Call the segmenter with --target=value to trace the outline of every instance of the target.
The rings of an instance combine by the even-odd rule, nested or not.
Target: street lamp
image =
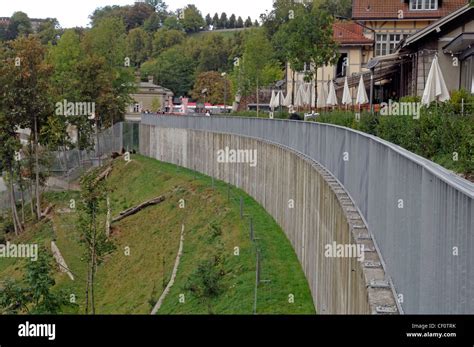
[[[224,113],[227,114],[227,107],[226,103],[227,95],[227,86],[226,79],[227,73],[224,72],[220,75],[223,77],[224,81]]]

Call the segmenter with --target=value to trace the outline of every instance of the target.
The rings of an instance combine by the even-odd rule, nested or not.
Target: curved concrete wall
[[[322,165],[338,179],[352,198],[365,221],[383,257],[382,262],[388,275],[387,280],[393,284],[404,313],[419,314],[457,314],[474,313],[474,184],[462,179],[433,163],[379,138],[345,128],[326,124],[291,121],[228,117],[162,117],[143,115],[142,122],[164,128],[175,128],[190,129],[252,137],[277,143],[303,154]]]
[[[349,197],[336,179],[321,166],[309,158],[297,153],[286,147],[266,141],[248,137],[187,129],[165,128],[142,124],[140,134],[140,152],[144,155],[163,161],[172,163],[207,174],[241,188],[258,201],[272,215],[282,228],[293,246],[308,280],[318,313],[352,313],[369,314],[398,312],[392,289],[384,281],[386,276],[377,250],[358,211]],[[218,163],[218,150],[226,149],[257,150],[257,166],[252,168],[248,163],[241,164]],[[365,259],[362,263],[355,257],[330,258],[325,256],[325,246],[334,242],[340,245],[364,245],[364,254]],[[289,201],[294,199],[294,208],[290,208]]]

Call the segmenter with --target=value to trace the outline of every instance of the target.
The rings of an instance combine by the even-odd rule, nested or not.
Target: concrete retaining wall
[[[318,313],[356,313],[365,314],[388,313],[398,313],[393,290],[386,281],[386,275],[378,252],[364,222],[348,195],[337,180],[319,164],[287,147],[259,139],[235,135],[186,129],[166,128],[142,124],[140,132],[140,151],[143,155],[198,171],[229,183],[242,189],[257,200],[275,219],[283,229],[294,248],[309,283]],[[217,158],[218,150],[228,149],[257,150],[257,167],[252,167],[248,164],[219,164]],[[355,257],[333,258],[325,257],[325,246],[334,242],[340,245],[364,245],[365,261],[361,262]],[[290,200],[294,200],[294,208],[290,208]]]
[[[344,187],[358,208],[383,256],[384,268],[399,298],[399,312],[411,314],[473,314],[474,308],[474,185],[432,162],[377,137],[342,127],[329,124],[255,118],[224,117],[168,116],[142,115],[142,123],[165,128],[189,129],[257,138],[285,146],[308,157],[324,166]]]

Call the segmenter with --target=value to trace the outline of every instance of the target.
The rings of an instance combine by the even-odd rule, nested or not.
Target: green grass
[[[209,177],[175,166],[139,156],[133,156],[132,162],[126,165],[122,160],[115,161],[113,171],[108,180],[113,217],[125,209],[163,194],[166,198],[164,203],[146,209],[113,225],[113,241],[117,249],[99,266],[96,284],[96,302],[97,314],[149,314],[170,279],[179,245],[181,225],[185,226],[184,250],[175,283],[158,314],[208,314],[210,306],[215,314],[252,314],[254,299],[256,246],[260,249],[262,257],[262,279],[269,281],[258,286],[257,314],[315,314],[314,307],[308,285],[293,249],[281,229],[259,204],[236,188],[232,188],[228,200],[228,186],[222,182],[216,181],[213,189]],[[45,245],[55,240],[76,280],[72,281],[63,273],[56,274],[57,287],[75,295],[79,307],[64,313],[84,313],[85,280],[87,269],[84,259],[84,247],[80,242],[80,233],[77,227],[77,212],[58,213],[58,209],[68,208],[71,199],[79,200],[78,193],[64,192],[45,195],[46,200],[55,203],[54,230],[50,224],[48,231],[39,232]],[[209,302],[200,300],[187,290],[186,284],[201,262],[217,256],[222,259],[221,294]],[[11,264],[0,260],[0,279],[5,276],[21,277],[21,264]],[[258,239],[255,244],[250,240],[248,227],[250,214],[253,219],[255,234]],[[244,196],[245,218],[240,218],[239,196]],[[295,297],[295,304],[289,304],[287,297],[292,293]],[[179,208],[179,199],[185,199],[185,209]],[[234,247],[240,247],[240,256],[234,256]],[[185,302],[180,304],[178,300],[180,294],[184,294]],[[35,230],[27,233],[33,238],[37,238]],[[124,253],[126,247],[130,248],[130,256]]]
[[[235,34],[239,32],[243,32],[250,29],[251,28],[242,28],[238,29],[238,28],[234,30],[220,30],[206,31],[202,31],[195,33],[189,35],[192,37],[202,37],[210,35],[222,35],[222,36],[231,38],[235,36]]]

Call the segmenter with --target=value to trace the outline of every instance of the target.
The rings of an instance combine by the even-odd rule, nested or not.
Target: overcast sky
[[[89,16],[97,7],[101,7],[109,5],[124,5],[133,4],[135,0],[0,0],[0,17],[10,17],[16,11],[22,11],[26,13],[32,18],[41,18],[52,17],[58,19],[62,27],[85,26],[89,24]],[[258,19],[259,15],[272,7],[273,0],[169,0],[165,1],[171,10],[184,7],[186,4],[193,3],[200,9],[204,17],[207,13],[224,12],[230,15],[234,13],[238,16],[246,17],[251,16],[253,20]]]

